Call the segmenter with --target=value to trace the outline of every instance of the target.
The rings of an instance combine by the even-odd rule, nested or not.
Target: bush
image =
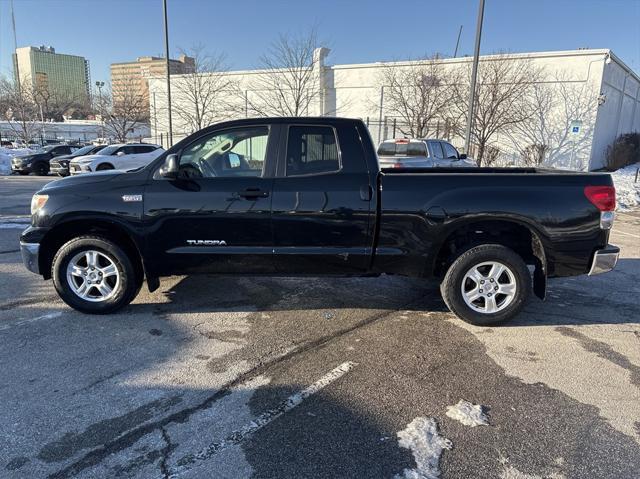
[[[538,166],[542,165],[546,157],[547,153],[549,149],[547,145],[535,143],[527,146],[522,153],[522,157],[524,162],[526,166]]]
[[[640,161],[640,132],[621,134],[607,149],[605,168],[609,171],[614,171],[629,165]]]

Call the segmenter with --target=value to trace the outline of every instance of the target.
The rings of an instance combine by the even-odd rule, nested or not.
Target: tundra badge
[[[187,244],[191,246],[199,246],[203,245],[210,246],[225,246],[227,245],[225,241],[223,240],[186,240]]]

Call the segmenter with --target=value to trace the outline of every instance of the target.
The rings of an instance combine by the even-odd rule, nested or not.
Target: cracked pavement
[[[623,247],[618,269],[606,275],[551,280],[546,302],[532,299],[521,316],[503,328],[480,328],[463,323],[446,310],[435,283],[397,277],[363,278],[240,278],[201,276],[164,278],[158,291],[150,294],[144,288],[131,306],[112,316],[87,316],[69,309],[57,297],[51,284],[24,270],[17,248],[18,228],[0,228],[0,417],[0,478],[160,478],[393,477],[417,466],[411,451],[399,446],[397,434],[418,417],[435,418],[441,435],[454,444],[442,453],[440,468],[442,478],[639,478],[640,461],[640,211],[619,213],[610,242]],[[46,180],[33,177],[0,177],[0,224],[27,220],[30,195]],[[462,399],[485,406],[490,425],[471,428],[445,415],[448,407]]]

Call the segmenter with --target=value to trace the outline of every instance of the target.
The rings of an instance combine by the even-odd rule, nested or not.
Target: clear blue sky
[[[230,68],[242,69],[256,66],[260,54],[279,32],[302,31],[317,24],[320,36],[333,49],[328,63],[357,63],[408,58],[438,52],[453,55],[459,25],[464,25],[459,54],[471,54],[473,46],[478,0],[400,0],[379,2],[372,0],[232,0],[169,0],[171,56],[176,56],[178,48],[202,43],[212,52],[226,52]],[[138,56],[162,54],[162,0],[14,0],[17,29],[18,45],[53,45],[58,52],[80,55],[90,59],[92,79],[109,81],[109,63],[133,60]],[[485,23],[481,52],[508,51],[517,52],[573,49],[582,47],[611,49],[636,72],[640,71],[640,0],[486,0]],[[0,74],[11,74],[11,54],[13,47],[9,0],[0,0]]]

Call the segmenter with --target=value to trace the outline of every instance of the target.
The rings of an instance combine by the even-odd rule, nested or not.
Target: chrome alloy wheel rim
[[[114,261],[108,256],[100,251],[93,250],[89,250],[78,253],[72,258],[68,264],[66,273],[68,286],[77,296],[84,300],[94,302],[102,302],[109,299],[117,292],[120,281],[120,275]]]
[[[495,261],[488,261],[476,265],[469,269],[463,279],[461,287],[462,296],[467,306],[477,312],[485,314],[492,314],[503,310],[511,304],[516,297],[517,287],[514,273],[506,265]]]

